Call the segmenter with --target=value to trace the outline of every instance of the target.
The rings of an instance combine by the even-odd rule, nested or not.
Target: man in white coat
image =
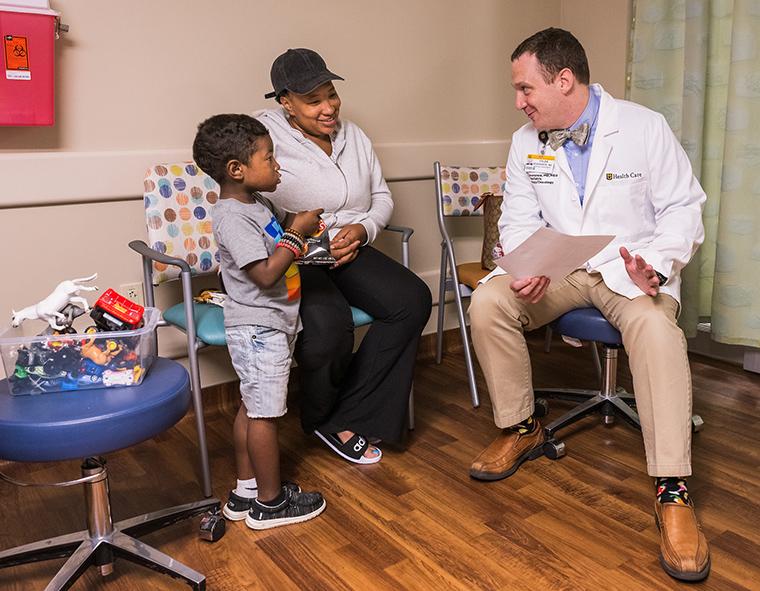
[[[702,580],[710,571],[709,551],[686,488],[686,477],[691,474],[691,379],[685,339],[676,322],[679,306],[681,272],[705,237],[701,217],[705,194],[694,176],[686,155],[662,116],[637,104],[614,99],[597,84],[589,85],[588,61],[582,46],[570,32],[552,28],[537,33],[521,43],[511,56],[516,105],[531,121],[514,133],[507,163],[507,178],[499,227],[503,251],[510,252],[541,226],[572,235],[614,234],[613,243],[557,284],[544,277],[512,277],[497,269],[473,294],[470,311],[474,346],[487,383],[500,436],[474,460],[469,474],[481,480],[495,480],[512,475],[524,461],[539,457],[545,434],[533,415],[534,405],[530,366],[523,331],[538,328],[574,308],[595,306],[621,333],[630,364],[650,475],[656,478],[655,514],[661,531],[661,564],[668,574],[682,580]]]

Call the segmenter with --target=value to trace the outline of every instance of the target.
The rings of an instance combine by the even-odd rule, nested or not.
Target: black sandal
[[[327,444],[333,451],[343,458],[351,462],[359,464],[373,464],[379,462],[382,457],[382,451],[376,447],[376,457],[365,457],[364,454],[370,446],[369,440],[361,435],[355,434],[345,443],[341,441],[337,434],[333,433],[326,433],[316,429],[313,433]]]

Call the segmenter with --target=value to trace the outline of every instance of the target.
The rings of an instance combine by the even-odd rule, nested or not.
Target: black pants
[[[301,419],[304,430],[311,433],[317,426],[329,432],[349,430],[367,437],[396,442],[402,438],[419,337],[431,312],[431,294],[425,283],[405,267],[370,246],[360,248],[357,259],[336,269],[320,266],[301,266],[302,298],[300,310],[303,327],[296,344],[295,353],[301,380]],[[353,356],[354,332],[350,304],[365,311],[375,319]]]

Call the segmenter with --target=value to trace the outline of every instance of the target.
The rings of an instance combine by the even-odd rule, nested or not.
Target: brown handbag
[[[503,198],[501,195],[495,195],[490,192],[486,192],[481,195],[479,200],[474,209],[476,210],[483,206],[483,212],[484,234],[481,255],[481,267],[485,270],[492,271],[496,266],[493,261],[495,248],[501,249],[499,242],[500,239],[498,227],[498,221],[500,217]]]

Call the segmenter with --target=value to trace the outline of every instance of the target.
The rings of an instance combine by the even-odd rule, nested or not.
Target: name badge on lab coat
[[[555,156],[540,154],[528,154],[525,164],[525,171],[528,175],[533,174],[552,173],[555,165]]]

